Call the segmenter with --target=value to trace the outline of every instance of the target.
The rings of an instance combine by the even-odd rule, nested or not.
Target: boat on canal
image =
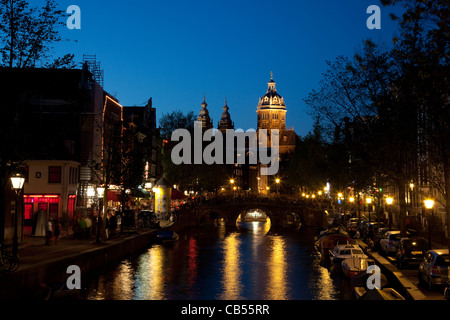
[[[350,279],[359,274],[362,273],[366,272],[369,266],[375,264],[374,260],[365,258],[357,257],[353,257],[343,260],[341,264],[343,273],[343,274]]]
[[[365,259],[369,258],[364,253],[362,249],[359,245],[355,244],[351,244],[347,241],[346,243],[342,243],[338,242],[335,247],[331,250],[329,252],[330,256],[330,260],[336,263],[340,263],[346,259],[356,257]]]
[[[380,289],[376,288],[367,290],[363,287],[355,287],[355,295],[358,301],[359,300],[406,300],[401,294],[394,289],[392,288],[384,288]]]
[[[347,243],[349,240],[349,235],[345,230],[340,227],[332,227],[334,228],[327,229],[321,232],[320,233],[316,242],[316,246],[321,254],[326,257],[328,257],[331,250],[339,243]]]
[[[176,241],[179,239],[179,235],[175,232],[171,230],[161,230],[157,232],[156,237],[159,242],[171,242]]]

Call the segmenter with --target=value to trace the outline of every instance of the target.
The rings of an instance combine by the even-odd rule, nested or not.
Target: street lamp
[[[232,186],[233,192],[233,200],[236,196],[236,188],[234,185],[233,187],[234,183],[234,179],[230,179],[230,183]]]
[[[25,180],[25,178],[21,175],[20,174],[16,174],[10,178],[11,180],[12,187],[14,190],[16,194],[16,198],[14,212],[15,213],[14,226],[13,244],[12,255],[15,259],[16,258],[18,254],[18,207],[19,195],[22,190]]]
[[[279,189],[280,179],[278,178],[277,177],[275,181],[277,185],[277,194],[279,194]]]
[[[430,199],[426,199],[425,201],[424,199],[425,206],[428,212],[427,211],[428,229],[428,234],[429,248],[431,251],[431,219],[432,211],[434,204],[434,200]]]
[[[106,188],[99,186],[101,187],[97,187],[97,193],[99,200],[99,207],[97,219],[97,230],[96,243],[101,243],[101,239],[100,234],[102,219],[101,214],[103,210],[103,200],[105,189]]]
[[[370,223],[371,221],[371,208],[372,198],[368,197],[370,198],[366,198],[366,201],[368,205],[369,221]]]
[[[391,209],[390,205],[391,206],[393,202],[393,198],[391,197],[387,197],[386,199],[386,203],[388,207],[389,226],[389,229],[391,229],[392,223],[392,214]]]

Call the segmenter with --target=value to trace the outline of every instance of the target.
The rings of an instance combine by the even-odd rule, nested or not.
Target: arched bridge
[[[234,226],[240,214],[258,209],[264,212],[270,218],[272,226],[282,226],[296,218],[304,225],[311,226],[323,226],[326,221],[323,211],[317,208],[313,208],[302,201],[289,200],[276,197],[267,198],[253,197],[231,198],[233,197],[221,197],[199,203],[190,203],[180,209],[179,218],[177,222],[178,228],[182,228],[186,226],[198,226],[205,222],[208,218],[223,219],[226,226]]]

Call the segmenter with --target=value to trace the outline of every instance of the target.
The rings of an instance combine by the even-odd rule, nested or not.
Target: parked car
[[[380,222],[381,223],[375,222],[369,222],[364,225],[362,234],[363,234],[364,241],[365,240],[370,237],[374,240],[375,238],[375,236],[379,228],[383,228],[385,227],[384,223]]]
[[[420,264],[427,250],[428,246],[427,242],[424,238],[416,237],[411,238],[403,238],[400,240],[398,250],[396,256],[397,265],[399,269],[403,269],[402,268],[412,264]]]
[[[360,222],[360,219],[358,218],[350,218],[347,223],[347,228],[351,228],[356,230],[356,229],[358,226]]]
[[[384,237],[380,239],[380,250],[381,250],[387,254],[385,255],[394,254],[397,252],[401,237],[401,232],[398,230],[390,230],[392,231],[387,231],[384,235]]]
[[[435,249],[427,251],[422,262],[420,263],[419,267],[418,278],[420,283],[427,285],[428,289],[433,290],[437,286],[446,285],[449,279],[448,269],[449,265],[449,249]]]

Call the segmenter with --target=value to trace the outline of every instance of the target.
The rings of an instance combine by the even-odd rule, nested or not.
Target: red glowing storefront
[[[62,211],[67,211],[61,208],[63,202],[60,195],[54,194],[41,194],[39,195],[34,194],[30,195],[24,195],[24,215],[25,225],[32,225],[33,220],[36,214],[42,211],[45,212],[50,220],[56,220],[62,217]],[[74,210],[76,195],[69,195],[67,203],[67,210],[68,217],[72,222]]]

